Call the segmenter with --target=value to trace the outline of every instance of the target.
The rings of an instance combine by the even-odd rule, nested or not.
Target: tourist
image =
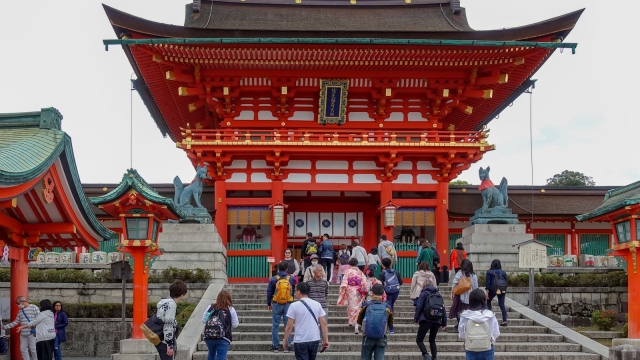
[[[348,263],[351,256],[352,252],[348,249],[346,244],[342,244],[340,249],[338,253],[338,258],[340,266],[339,269],[339,281],[342,282],[342,279],[344,271],[349,267]]]
[[[221,290],[218,294],[216,302],[208,306],[203,315],[202,320],[205,325],[204,335],[204,341],[208,349],[208,360],[225,360],[231,343],[233,341],[232,334],[232,328],[236,328],[239,324],[239,320],[236,312],[232,305],[232,301],[230,293],[225,290]],[[218,320],[214,319],[216,316]]]
[[[169,297],[161,299],[157,304],[157,309],[156,314],[157,318],[163,322],[163,340],[156,347],[161,360],[166,360],[173,359],[176,346],[178,325],[176,320],[177,310],[177,302],[183,300],[188,291],[186,284],[181,280],[176,280],[169,286]]]
[[[372,247],[374,248],[371,248],[370,252],[367,256],[367,260],[368,264],[367,268],[369,269],[373,268],[374,273],[377,269],[378,265],[382,264],[381,263],[381,259],[378,255],[378,250],[376,247]]]
[[[422,248],[422,244],[427,240],[424,239],[418,239],[418,244],[416,260],[416,266],[419,266],[420,263],[418,259],[419,259],[421,252]]]
[[[500,336],[500,331],[498,323],[494,313],[486,308],[486,293],[481,289],[474,289],[469,296],[469,309],[461,313],[460,319],[458,327],[459,337],[465,340],[465,346],[466,360],[494,360],[494,346],[496,339]],[[474,342],[466,341],[468,337],[474,337]],[[481,326],[484,322],[489,326]],[[464,265],[461,270],[464,271]]]
[[[0,317],[0,355],[4,355],[8,353],[8,350],[6,338],[6,334],[2,324],[2,320]]]
[[[286,316],[290,319],[285,328],[284,338],[286,339],[291,333],[295,324],[295,332],[294,336],[295,344],[294,351],[296,360],[315,360],[317,355],[319,344],[321,339],[319,325],[322,332],[322,353],[329,347],[328,335],[328,329],[326,321],[326,313],[318,302],[309,298],[310,290],[309,284],[303,282],[297,285],[296,290],[296,296],[298,300],[289,307]],[[288,346],[283,339],[283,346],[285,346],[285,352],[288,352]]]
[[[349,267],[344,274],[343,281],[341,282],[339,298],[337,304],[341,306],[347,306],[348,326],[354,326],[356,335],[358,332],[358,326],[356,322],[358,314],[362,301],[362,294],[361,289],[364,283],[365,287],[367,279],[358,266],[358,261],[355,257],[349,260]]]
[[[376,284],[371,288],[372,294],[372,300],[363,304],[359,312],[357,319],[357,325],[363,326],[363,337],[361,351],[361,360],[369,360],[383,360],[387,344],[387,327],[392,328],[394,319],[393,314],[388,303],[385,302],[381,299],[384,294],[384,287],[380,284]],[[366,318],[366,324],[362,324]]]
[[[267,288],[267,302],[268,310],[272,312],[272,343],[271,352],[277,353],[279,348],[279,339],[278,332],[281,319],[282,319],[285,327],[287,324],[287,319],[286,314],[293,300],[292,291],[296,283],[295,279],[287,273],[287,264],[282,262],[278,264],[278,273],[270,279]],[[287,347],[283,346],[286,352],[290,352],[286,349],[291,346],[292,337],[288,337]]]
[[[469,296],[472,290],[478,289],[478,281],[477,276],[474,272],[472,263],[469,259],[464,259],[461,264],[461,269],[455,276],[452,285],[451,297],[453,301],[450,311],[449,318],[456,318],[459,322],[461,312],[469,308]],[[460,289],[465,291],[456,296],[454,293],[459,283],[462,288]]]
[[[20,310],[17,314],[16,319],[12,322],[7,324],[2,328],[3,330],[10,329],[20,324],[20,351],[23,360],[37,360],[35,330],[33,330],[28,327],[28,323],[37,317],[40,311],[36,305],[28,303],[27,297],[23,296],[18,296],[16,299],[16,303]]]
[[[60,301],[53,302],[54,317],[56,333],[56,337],[54,343],[54,354],[55,360],[62,360],[61,349],[61,344],[66,342],[66,328],[68,325],[68,315],[64,312],[63,307]]]
[[[491,305],[493,298],[497,296],[502,315],[502,322],[499,326],[507,326],[507,313],[505,305],[505,299],[508,282],[507,279],[507,274],[501,268],[501,263],[499,259],[494,259],[491,264],[490,269],[486,274],[486,280],[485,287],[487,294],[487,309],[492,311],[492,305]]]
[[[320,264],[324,267],[327,281],[329,281],[332,277],[332,272],[335,252],[333,248],[333,244],[329,238],[329,234],[323,234],[323,239],[319,249]]]
[[[363,272],[365,268],[368,264],[367,263],[367,258],[368,258],[366,250],[361,246],[360,246],[358,241],[354,241],[353,244],[352,258],[356,258],[358,262],[357,267]]]
[[[423,360],[435,360],[437,357],[436,336],[440,328],[444,331],[447,325],[447,317],[443,299],[438,290],[434,285],[428,283],[421,292],[416,302],[416,307],[414,317],[414,324],[419,326],[416,338],[416,342],[422,354]],[[427,352],[424,342],[427,333],[429,333],[429,340],[431,355]],[[426,263],[422,262],[421,266]]]
[[[284,251],[284,259],[281,261],[286,263],[287,265],[287,273],[293,277],[297,277],[300,273],[300,268],[299,264],[296,259],[292,259],[292,249],[288,248]],[[276,274],[277,272],[277,266],[276,268]]]
[[[37,360],[53,360],[54,344],[56,335],[54,317],[52,310],[52,304],[50,300],[45,299],[40,302],[40,311],[36,318],[31,320],[26,326],[35,330]],[[22,324],[17,328],[19,332],[22,326]]]
[[[365,270],[365,274],[367,278],[367,284],[366,293],[362,303],[366,302],[371,294],[371,290],[374,285],[378,284],[382,285],[382,282],[375,277],[375,272],[376,266],[374,265],[369,265],[366,271]],[[386,292],[385,294],[383,291],[382,300],[386,302]]]
[[[311,232],[307,232],[307,239],[303,241],[302,247],[302,251],[304,264],[304,268],[305,270],[311,265],[311,261],[310,257],[314,254],[318,255],[318,245]]]
[[[426,262],[429,264],[429,268],[433,270],[433,264],[435,256],[433,250],[430,246],[430,244],[427,240],[422,243],[422,249],[418,258],[418,263]]]
[[[311,265],[304,270],[303,282],[307,282],[314,278],[313,272],[313,270],[316,266],[320,265],[318,255],[314,254],[310,257],[311,261]],[[327,275],[324,271],[324,267],[323,272],[322,278],[327,281]]]
[[[390,306],[393,313],[394,310],[394,305],[399,295],[400,291],[400,287],[402,284],[402,278],[399,273],[395,270],[391,268],[392,262],[390,258],[383,258],[382,261],[382,265],[383,271],[379,274],[378,278],[384,286],[385,291],[387,295],[387,302]],[[394,334],[394,328],[390,325],[389,332],[390,334]]]
[[[435,275],[430,271],[429,263],[422,261],[419,266],[419,270],[414,273],[412,278],[410,294],[410,297],[413,301],[415,307],[418,298],[423,290],[426,286],[430,286],[437,287],[437,283]]]
[[[436,284],[439,285],[440,281],[440,269],[439,271],[440,264],[440,255],[439,255],[437,250],[435,247],[435,245],[430,242],[427,241],[428,246],[433,252],[433,262],[429,264],[431,269],[432,273],[434,273],[436,280]]]
[[[378,246],[378,254],[381,259],[390,258],[392,263],[390,267],[397,263],[397,253],[393,242],[389,241],[386,235],[382,234],[380,237],[380,242]]]
[[[318,302],[321,306],[326,314],[325,319],[328,325],[328,307],[327,300],[329,292],[329,283],[323,278],[324,272],[323,267],[319,265],[314,266],[316,267],[312,267],[314,277],[307,282],[309,284],[310,288],[309,298]]]
[[[453,269],[457,275],[461,267],[462,261],[467,258],[467,254],[461,242],[457,242],[456,246],[451,252],[450,263],[451,269]]]

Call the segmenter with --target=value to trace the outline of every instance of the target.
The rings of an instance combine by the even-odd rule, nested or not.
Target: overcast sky
[[[565,41],[578,43],[577,54],[557,51],[534,77],[538,81],[533,94],[533,137],[534,185],[546,184],[546,179],[566,169],[582,172],[593,177],[597,185],[624,185],[640,179],[640,170],[634,160],[639,123],[635,110],[640,102],[638,61],[640,50],[636,43],[638,34],[637,17],[640,1],[617,2],[589,0],[463,0],[471,26],[478,30],[519,26],[544,20],[582,8],[587,8],[577,26]],[[106,53],[101,40],[116,38],[99,1],[88,0],[66,1],[4,1],[0,2],[0,113],[32,111],[51,106],[58,108],[64,116],[63,129],[72,137],[77,164],[83,183],[116,183],[130,165],[130,80],[132,69],[122,50],[114,45]],[[529,95],[525,94],[489,124],[491,135],[489,140],[498,147],[459,178],[477,184],[477,167],[490,165],[494,182],[506,176],[510,184],[531,185],[529,134]],[[176,174],[186,182],[193,178],[194,170],[184,154],[169,138],[163,138],[135,91],[133,97],[133,165],[148,182],[169,184]],[[107,5],[146,19],[179,25],[183,25],[185,0],[104,0]]]

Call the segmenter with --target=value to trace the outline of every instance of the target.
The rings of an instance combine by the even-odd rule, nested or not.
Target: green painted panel
[[[610,246],[609,234],[580,234],[580,254],[585,254],[597,256],[603,256],[608,255],[606,251]]]
[[[253,243],[235,242],[231,242],[227,244],[227,250],[269,250],[271,249],[270,244],[269,242],[257,242]]]
[[[449,236],[449,255],[451,252],[451,250],[455,248],[457,243],[461,241],[462,235],[461,233],[450,233]]]
[[[270,278],[270,267],[266,256],[229,256],[227,259],[227,276],[230,278]]]
[[[417,251],[418,246],[417,244],[409,243],[397,243],[395,244],[394,244],[397,251]]]
[[[398,262],[395,266],[395,268],[398,272],[402,278],[411,278],[417,269],[416,264],[416,257],[399,257]]]
[[[119,242],[119,238],[113,238],[115,239],[106,240],[99,242],[99,249],[97,250],[90,249],[89,252],[100,251],[102,251],[108,253],[113,252],[117,252],[116,244]]]
[[[561,256],[565,255],[566,251],[565,247],[566,243],[566,234],[537,234],[535,239],[552,246],[551,248],[547,248],[547,255],[556,255]]]

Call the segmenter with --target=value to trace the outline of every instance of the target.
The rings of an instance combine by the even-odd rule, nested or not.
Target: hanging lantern
[[[396,213],[396,211],[399,207],[396,205],[390,200],[387,204],[381,207],[380,210],[382,210],[382,214],[381,214],[384,220],[384,226],[387,227],[395,227]]]
[[[284,210],[289,206],[282,203],[278,200],[277,200],[275,204],[271,205],[270,208],[272,211],[272,222],[274,227],[280,227],[284,226],[285,222],[284,217]]]

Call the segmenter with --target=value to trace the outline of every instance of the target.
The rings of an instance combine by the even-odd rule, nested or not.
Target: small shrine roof
[[[601,204],[590,212],[575,216],[580,221],[590,220],[622,208],[627,206],[640,204],[640,181],[638,181],[628,185],[607,191]]]
[[[132,189],[136,191],[147,200],[167,207],[175,217],[181,219],[186,218],[186,214],[180,209],[176,205],[173,199],[161,195],[139,175],[135,169],[128,169],[126,173],[123,176],[121,183],[110,192],[101,196],[93,197],[89,198],[92,204],[96,206],[109,203],[116,201],[126,194]]]
[[[37,229],[36,233],[41,234],[41,243],[35,246],[56,247],[84,246],[97,247],[97,242],[117,238],[117,234],[104,227],[97,219],[84,192],[76,166],[71,139],[61,128],[62,115],[54,108],[45,108],[40,111],[32,112],[0,114],[0,200],[14,200],[15,206],[0,210],[0,216],[18,228],[29,229]]]

